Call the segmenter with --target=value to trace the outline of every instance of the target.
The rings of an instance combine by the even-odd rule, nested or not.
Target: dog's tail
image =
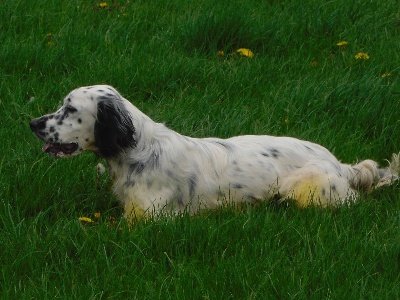
[[[392,184],[400,179],[399,175],[400,171],[400,153],[398,154],[393,154],[392,157],[391,161],[389,163],[388,167],[384,169],[379,169],[379,179],[378,181],[373,188],[374,189],[379,188],[383,186],[387,186]]]
[[[388,167],[384,168],[379,168],[377,163],[371,160],[365,160],[357,164],[352,166],[352,173],[354,174],[350,180],[351,188],[368,192],[381,187],[390,185],[399,180],[400,166],[400,161],[399,154],[393,154],[392,159],[389,163]]]

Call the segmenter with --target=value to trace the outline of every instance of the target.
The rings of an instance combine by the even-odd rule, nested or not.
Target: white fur
[[[251,202],[267,200],[277,196],[283,199],[292,198],[299,207],[305,207],[311,204],[325,206],[336,206],[357,198],[360,190],[367,192],[377,186],[387,185],[398,179],[399,167],[399,157],[394,155],[392,164],[386,169],[378,169],[377,163],[371,160],[365,160],[353,166],[339,162],[328,150],[317,144],[289,137],[262,136],[250,135],[233,137],[228,139],[210,138],[194,138],[181,135],[161,124],[153,121],[120,95],[116,90],[108,86],[80,87],[73,91],[65,98],[63,106],[55,113],[31,121],[31,128],[41,140],[59,144],[75,143],[78,147],[73,153],[53,152],[53,155],[62,157],[77,154],[85,150],[93,151],[106,159],[113,182],[113,190],[125,208],[125,217],[131,217],[152,214],[164,211],[175,213],[187,210],[193,213],[203,208],[214,208],[225,203]],[[103,142],[108,139],[112,140],[115,132],[115,149]],[[114,122],[120,115],[128,117]]]

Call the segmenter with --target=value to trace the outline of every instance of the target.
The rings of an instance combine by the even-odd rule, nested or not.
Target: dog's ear
[[[122,100],[115,98],[102,97],[99,100],[97,107],[97,117],[94,128],[95,142],[95,146],[97,147],[99,154],[105,158],[115,157],[119,153],[129,148],[133,148],[136,146],[135,133],[135,128],[132,122],[131,116],[124,106]]]

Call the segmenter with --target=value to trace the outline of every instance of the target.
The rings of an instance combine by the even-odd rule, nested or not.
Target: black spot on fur
[[[146,161],[141,161],[133,162],[129,167],[129,172],[130,174],[135,173],[136,175],[140,175],[145,169],[153,169],[159,166],[159,155],[157,151],[153,151],[148,160]]]
[[[332,192],[336,192],[337,190],[337,188],[335,184],[332,184],[331,186],[331,190]]]
[[[32,131],[38,133],[38,131],[40,131],[46,128],[46,123],[48,119],[48,117],[46,116],[42,117],[36,119],[33,119],[30,123],[30,127]]]
[[[179,207],[183,208],[184,206],[184,202],[183,200],[184,196],[180,188],[179,187],[176,193],[176,200]]]
[[[162,152],[161,149],[153,150],[149,158],[146,162],[146,166],[147,166],[152,169],[159,167],[159,163],[161,152]]]
[[[315,152],[311,147],[307,146],[304,147],[310,152],[313,153]]]
[[[129,169],[130,173],[141,174],[145,168],[145,164],[141,162],[136,162],[132,164],[129,167]]]
[[[59,139],[59,134],[57,131],[54,135],[54,140],[56,143]]]
[[[77,112],[78,110],[75,108],[71,106],[67,106],[64,111],[64,115],[63,116],[64,118],[68,116],[69,113],[72,114]]]
[[[128,148],[132,148],[136,147],[135,132],[131,117],[129,113],[124,106],[122,101],[115,98],[105,97],[99,97],[99,102],[97,108],[97,119],[95,123],[94,133],[95,135],[95,145],[98,149],[99,154],[104,157],[107,158],[113,157],[117,155]]]
[[[266,157],[270,157],[270,155],[268,153],[264,152],[262,152],[261,155]]]
[[[232,185],[232,188],[237,189],[241,189],[245,187],[244,185],[239,183],[236,183]]]
[[[277,158],[281,155],[280,151],[275,148],[269,148],[269,152],[272,156],[273,158]]]
[[[55,130],[55,129],[52,125],[49,129],[49,132],[54,132]]]
[[[232,146],[228,143],[224,141],[220,140],[222,141],[214,141],[215,143],[220,145],[226,149],[227,151],[231,151],[232,150]]]
[[[133,187],[136,183],[135,181],[129,178],[128,179],[124,184],[126,187]]]
[[[189,194],[190,198],[193,198],[195,195],[195,191],[197,184],[197,175],[193,173],[189,178],[188,182],[189,188]]]

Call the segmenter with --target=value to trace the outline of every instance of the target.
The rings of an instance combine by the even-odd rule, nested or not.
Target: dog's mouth
[[[63,157],[71,155],[76,151],[78,150],[78,144],[76,143],[46,143],[41,150],[48,154],[52,155],[56,157]]]

